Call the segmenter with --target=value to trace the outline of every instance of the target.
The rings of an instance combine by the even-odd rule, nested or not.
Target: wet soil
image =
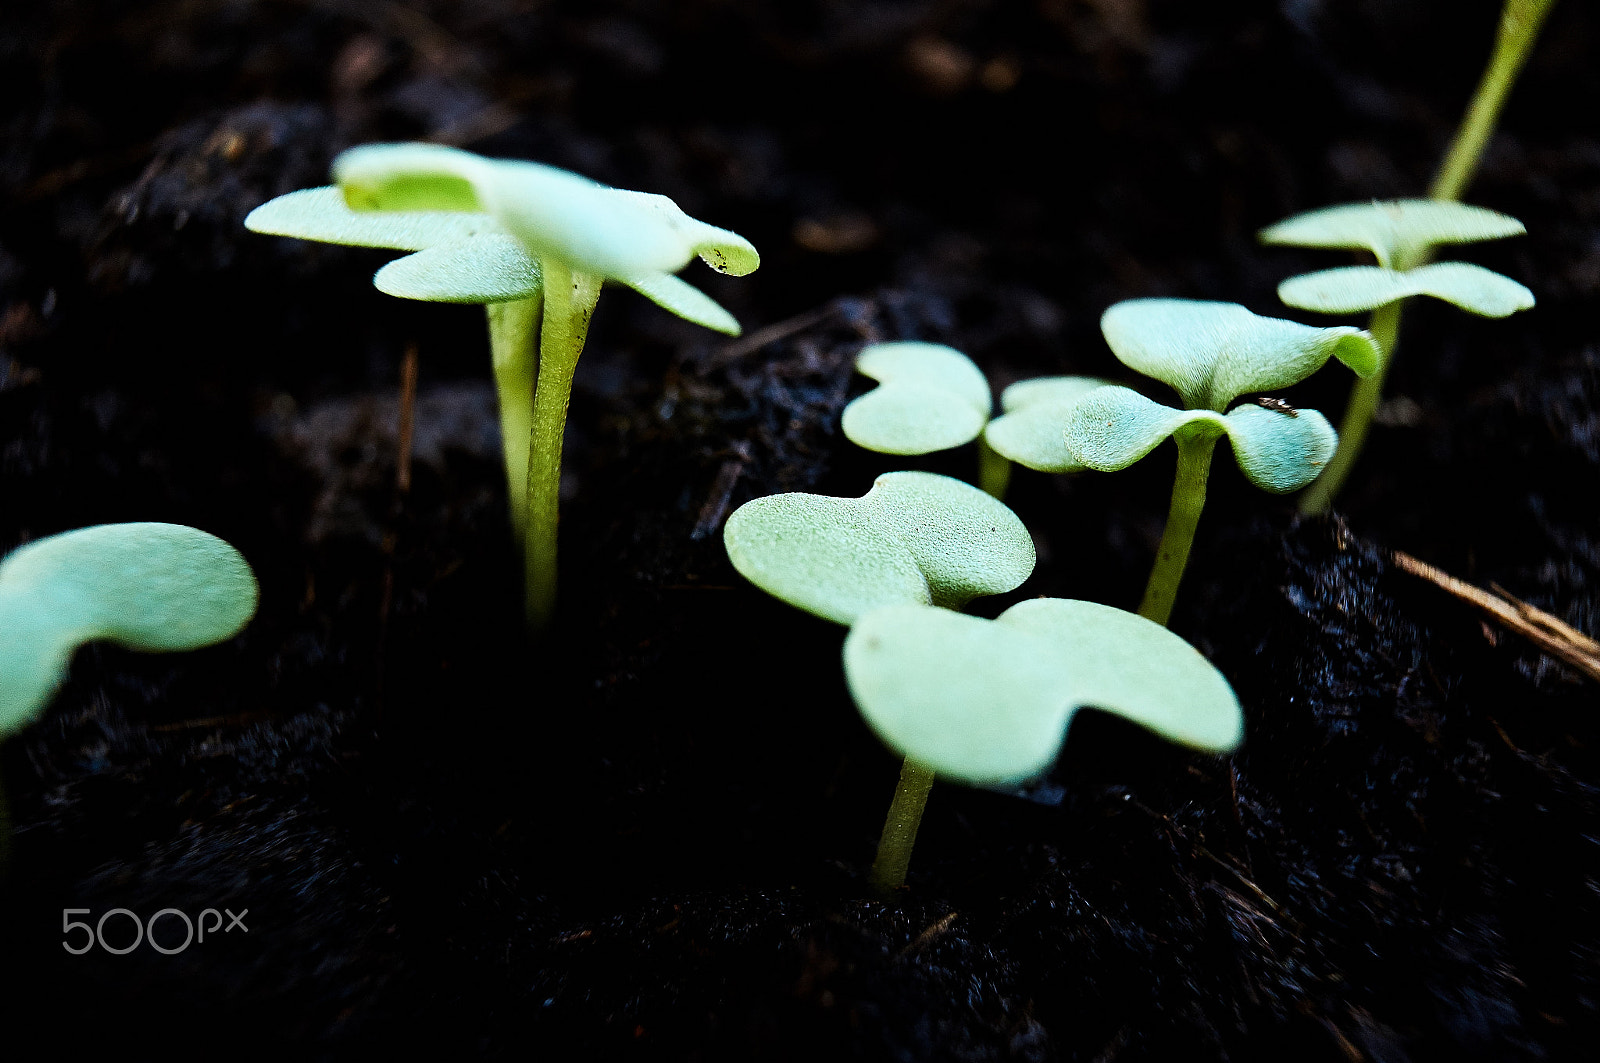
[[[1600,601],[1600,111],[1599,21],[1586,4],[1559,3],[1469,198],[1523,219],[1529,234],[1464,254],[1530,286],[1537,309],[1489,323],[1434,305],[1410,310],[1389,404],[1336,516],[1302,520],[1221,462],[1174,624],[1231,678],[1247,713],[1247,743],[1231,758],[1195,757],[1092,710],[1079,715],[1042,800],[941,785],[932,797],[904,893],[874,900],[863,881],[897,766],[855,715],[838,666],[842,631],[760,595],[730,569],[720,524],[744,500],[783,489],[858,495],[890,467],[972,474],[970,451],[903,461],[855,450],[837,432],[859,346],[883,338],[949,342],[972,354],[998,388],[1039,373],[1123,374],[1097,333],[1105,306],[1138,295],[1225,299],[1277,314],[1276,283],[1340,257],[1256,246],[1257,228],[1315,205],[1421,193],[1477,78],[1496,13],[1492,2],[1196,4],[1156,0],[925,3],[177,2],[14,5],[0,21],[0,547],[88,524],[159,519],[201,526],[240,547],[262,583],[260,614],[233,643],[171,658],[87,647],[44,717],[0,747],[14,829],[0,934],[7,1025],[77,1047],[337,1058],[368,1047],[550,1059],[1533,1060],[1587,1058],[1600,1032],[1600,805],[1594,684],[1391,564],[1398,548],[1484,587],[1494,582],[1593,635]],[[739,341],[708,335],[620,289],[604,295],[578,375],[567,437],[560,630],[540,651],[523,642],[481,311],[382,297],[367,281],[385,255],[249,235],[241,218],[270,196],[324,182],[330,158],[352,143],[424,137],[670,195],[691,214],[745,234],[764,256],[748,279],[685,272],[746,324]],[[1017,474],[1008,500],[1036,535],[1041,564],[1023,589],[978,611],[1040,593],[1135,605],[1165,511],[1170,452],[1114,477]],[[63,909],[247,913],[238,927],[177,951],[177,923],[123,955],[63,950]],[[1336,415],[1349,380],[1334,366],[1285,396]],[[401,365],[419,365],[408,484],[399,477]],[[103,934],[118,949],[134,934],[119,914]]]

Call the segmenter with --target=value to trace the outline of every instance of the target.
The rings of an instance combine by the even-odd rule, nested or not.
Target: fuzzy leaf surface
[[[1072,472],[1084,468],[1066,446],[1065,425],[1070,408],[1089,393],[1110,383],[1100,378],[1073,376],[1055,376],[1021,381],[1008,387],[1000,398],[1004,413],[985,428],[985,438],[989,446],[1003,457],[1029,468],[1046,472]]]
[[[1128,366],[1174,387],[1186,408],[1220,411],[1241,394],[1282,389],[1307,377],[1335,357],[1363,377],[1377,370],[1380,355],[1376,343],[1366,331],[1348,326],[1319,328],[1255,314],[1235,303],[1164,299],[1137,299],[1113,304],[1102,317],[1102,331],[1114,354]]]
[[[1443,300],[1483,317],[1500,318],[1534,306],[1533,293],[1520,283],[1491,270],[1469,263],[1442,261],[1402,272],[1375,266],[1353,266],[1320,271],[1289,278],[1279,286],[1278,295],[1287,306],[1329,313],[1347,313],[1370,310],[1411,296],[1426,295]]]
[[[880,382],[880,386],[850,402],[842,413],[842,430],[848,439],[867,450],[898,455],[922,454],[962,445],[976,438],[983,430],[992,407],[991,391],[981,371],[965,354],[947,346],[913,341],[870,345],[858,354],[856,370]]]
[[[1130,613],[1086,601],[1035,599],[1011,607],[994,622],[924,606],[902,605],[878,608],[861,617],[844,643],[846,680],[865,719],[891,748],[947,778],[975,785],[1012,784],[1040,775],[1055,761],[1075,710],[1090,706],[1121,715],[1170,740],[1212,752],[1232,750],[1242,738],[1242,711],[1225,678],[1196,651],[1162,626]]]
[[[956,479],[923,472],[894,472],[880,476],[868,494],[856,499],[790,492],[756,499],[737,509],[724,528],[724,545],[735,568],[755,585],[790,604],[837,623],[850,624],[864,611],[886,604],[929,604],[958,609],[976,596],[1015,590],[1031,573],[1035,559],[1033,540],[1011,510],[985,493]]]
[[[1262,230],[1258,237],[1266,244],[1370,250],[1384,268],[1413,263],[1437,245],[1469,243],[1523,234],[1526,228],[1517,219],[1483,208],[1447,201],[1424,199],[1407,199],[1336,205],[1296,215]]]

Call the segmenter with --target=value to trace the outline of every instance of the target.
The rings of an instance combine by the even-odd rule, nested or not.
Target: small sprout
[[[135,650],[158,652],[191,650],[231,638],[249,621],[257,606],[258,588],[247,561],[228,543],[192,527],[160,523],[128,523],[94,526],[41,539],[17,549],[0,562],[0,726],[0,738],[23,727],[41,711],[63,677],[72,653],[83,642],[104,639]]]
[[[1079,471],[1084,468],[1067,448],[1062,428],[1068,410],[1085,395],[1111,382],[1098,378],[1073,376],[1035,378],[1013,384],[1002,393],[1001,402],[1004,413],[986,426],[985,437],[988,445],[1002,457],[1034,470],[1055,473]]]
[[[719,272],[742,277],[759,267],[759,256],[751,244],[736,234],[690,218],[667,197],[608,188],[571,173],[536,163],[487,159],[458,149],[426,144],[363,145],[336,158],[333,174],[349,205],[359,211],[442,211],[487,213],[537,262],[544,294],[528,451],[525,532],[525,595],[530,627],[537,632],[547,628],[554,612],[561,445],[572,380],[602,283],[608,279],[626,285],[682,318],[736,336],[740,326],[725,309],[673,274],[698,256]]]
[[[851,624],[868,611],[896,605],[958,609],[977,596],[1014,590],[1029,576],[1035,563],[1034,543],[1017,517],[994,497],[952,478],[922,472],[903,471],[884,474],[860,500],[790,492],[749,501],[730,517],[724,530],[725,547],[734,566],[756,586],[793,605],[836,623]],[[907,758],[885,825],[870,877],[883,893],[902,885],[906,866],[934,773]]]
[[[1010,509],[983,492],[950,477],[905,470],[881,475],[867,494],[856,500],[796,492],[769,496],[744,504],[730,517],[724,529],[725,548],[736,569],[758,587],[791,604],[833,622],[848,625],[867,609],[888,604],[929,604],[957,610],[976,596],[1003,593],[1021,585],[1036,563],[1034,545],[1026,529]]]
[[[522,245],[488,214],[435,211],[364,213],[351,210],[337,186],[294,191],[260,206],[246,216],[245,227],[255,232],[337,244],[415,252],[381,267],[372,280],[376,288],[391,296],[424,301],[485,305],[499,403],[510,512],[515,534],[521,541],[526,507],[527,444],[531,428],[536,337],[542,290],[538,264]]]
[[[863,615],[852,628],[844,647],[844,668],[851,692],[866,720],[890,747],[940,775],[974,786],[1014,785],[1041,775],[1054,763],[1076,709],[1090,706],[1121,715],[1171,741],[1219,754],[1235,748],[1243,736],[1242,712],[1233,691],[1221,674],[1185,641],[1158,624],[1122,610],[1085,601],[1041,598],[1020,602],[992,621],[923,606],[886,606]]]
[[[1314,480],[1330,456],[1337,440],[1327,420],[1313,410],[1271,409],[1250,402],[1223,413],[1241,395],[1284,388],[1315,372],[1330,358],[1338,358],[1359,374],[1375,370],[1378,350],[1369,334],[1351,327],[1316,328],[1256,315],[1236,304],[1147,298],[1116,303],[1102,316],[1102,330],[1115,355],[1125,364],[1174,386],[1183,400],[1184,410],[1166,407],[1122,386],[1101,387],[1064,406],[1062,420],[1065,460],[1054,466],[1113,471],[1129,466],[1171,435],[1179,454],[1169,516],[1139,614],[1163,626],[1168,621],[1202,510],[1215,440],[1227,434],[1241,469],[1251,482],[1270,492],[1292,491]]]
[[[915,341],[869,345],[858,354],[856,370],[880,382],[878,387],[852,401],[842,413],[842,428],[847,438],[865,449],[896,455],[917,455],[952,448],[979,438],[981,487],[997,498],[1003,496],[1010,467],[986,450],[980,438],[992,410],[992,395],[982,372],[965,354],[946,346]]]
[[[1378,367],[1356,383],[1339,432],[1341,441],[1325,475],[1301,499],[1301,509],[1307,513],[1326,510],[1357,457],[1381,398],[1383,383],[1395,353],[1404,299],[1427,294],[1484,317],[1502,317],[1534,306],[1534,295],[1523,285],[1483,267],[1461,262],[1428,263],[1437,246],[1481,241],[1522,234],[1526,230],[1518,220],[1486,209],[1440,200],[1401,200],[1336,206],[1298,215],[1261,231],[1263,243],[1369,250],[1379,264],[1336,268],[1293,277],[1279,285],[1279,296],[1288,306],[1328,313],[1372,312],[1368,329],[1380,346]]]

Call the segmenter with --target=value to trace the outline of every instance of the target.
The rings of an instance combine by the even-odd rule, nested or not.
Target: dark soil
[[[171,658],[88,647],[45,716],[0,748],[15,826],[0,931],[7,1035],[140,1054],[336,1058],[366,1048],[539,1059],[1586,1060],[1600,1039],[1600,800],[1595,686],[1387,560],[1399,548],[1485,587],[1492,582],[1592,633],[1600,619],[1600,18],[1579,0],[1559,2],[1470,196],[1524,220],[1530,235],[1469,250],[1534,289],[1535,311],[1488,323],[1437,305],[1411,311],[1386,413],[1335,519],[1300,520],[1221,461],[1174,625],[1230,676],[1247,711],[1247,744],[1231,759],[1197,758],[1094,711],[1079,715],[1045,802],[945,785],[935,790],[903,895],[871,900],[863,882],[897,766],[855,715],[838,666],[842,633],[744,585],[722,554],[720,522],[744,500],[783,489],[861,495],[878,472],[908,465],[968,476],[971,452],[906,463],[853,449],[836,430],[864,341],[916,337],[960,346],[1001,386],[1043,372],[1126,376],[1099,339],[1098,315],[1117,299],[1154,295],[1233,300],[1275,314],[1277,281],[1340,256],[1258,247],[1259,226],[1331,202],[1421,194],[1480,72],[1497,12],[1491,0],[894,2],[99,2],[6,5],[0,15],[0,550],[77,526],[136,519],[191,523],[237,544],[261,580],[261,612],[233,643]],[[622,289],[604,295],[578,377],[568,433],[560,633],[539,653],[524,646],[481,312],[387,299],[367,282],[385,255],[250,235],[241,218],[271,195],[325,182],[330,158],[356,142],[426,137],[672,196],[691,214],[750,237],[764,265],[744,280],[685,272],[747,324],[740,342],[698,331]],[[1021,593],[1135,604],[1167,503],[1171,449],[1120,476],[1017,476],[1009,500],[1038,538],[1040,567]],[[243,911],[245,925],[174,954],[63,951],[62,910]],[[409,348],[421,364],[411,483],[397,486],[399,369]],[[1349,374],[1333,366],[1285,397],[1337,414]],[[111,917],[108,942],[132,940],[126,916]]]

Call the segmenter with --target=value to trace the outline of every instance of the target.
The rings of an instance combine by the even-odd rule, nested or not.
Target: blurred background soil
[[[744,500],[783,489],[859,495],[891,467],[973,475],[971,449],[909,462],[854,450],[837,433],[859,346],[885,338],[949,342],[975,357],[996,388],[1045,372],[1130,378],[1104,348],[1097,319],[1116,300],[1145,296],[1223,299],[1278,314],[1277,282],[1348,256],[1257,246],[1259,227],[1318,205],[1422,193],[1480,74],[1498,12],[1492,0],[1070,0],[385,2],[381,0],[79,1],[0,9],[0,550],[84,524],[147,519],[195,524],[238,545],[262,582],[260,615],[234,643],[174,658],[86,648],[50,710],[0,750],[15,828],[0,931],[7,1027],[75,1047],[338,1058],[360,1046],[549,1059],[1533,1060],[1589,1058],[1600,1032],[1600,832],[1594,684],[1390,563],[1395,548],[1517,595],[1594,634],[1600,576],[1600,43],[1593,5],[1559,1],[1467,199],[1521,218],[1529,234],[1462,253],[1531,287],[1538,308],[1498,322],[1427,304],[1410,310],[1387,405],[1335,518],[1303,521],[1221,461],[1173,625],[1230,676],[1247,711],[1248,740],[1233,759],[1193,757],[1097,712],[1083,712],[1040,800],[941,785],[934,793],[903,895],[873,901],[863,883],[897,767],[852,709],[837,658],[843,633],[744,585],[721,552],[721,521]],[[560,634],[537,653],[523,644],[482,312],[383,297],[368,280],[389,255],[247,234],[243,215],[275,194],[324,183],[332,156],[358,142],[431,139],[671,196],[690,214],[750,237],[764,261],[747,279],[685,271],[746,325],[737,341],[702,332],[622,289],[604,294],[578,375],[566,445]],[[1016,474],[1009,500],[1036,536],[1041,564],[1024,588],[977,611],[1043,593],[1134,606],[1167,508],[1169,449],[1119,476]],[[180,951],[64,952],[61,910],[243,910],[247,926]],[[1336,365],[1283,396],[1338,418],[1350,380]],[[420,366],[408,484],[398,474],[401,365]]]

